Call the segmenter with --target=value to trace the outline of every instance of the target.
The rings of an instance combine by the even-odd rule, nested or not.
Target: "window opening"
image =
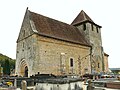
[[[92,23],[91,26],[93,32],[94,30],[93,24]]]
[[[97,33],[99,33],[97,25],[96,27]]]
[[[23,43],[23,49],[24,47],[24,41]]]
[[[84,22],[83,27],[84,32],[86,29],[86,24]]]
[[[98,63],[98,68],[100,68],[100,63]]]
[[[73,67],[73,58],[70,58],[70,67]]]
[[[25,30],[23,30],[23,35],[25,38]]]

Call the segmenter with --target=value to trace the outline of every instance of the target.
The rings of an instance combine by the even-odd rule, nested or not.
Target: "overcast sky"
[[[101,29],[102,35],[102,39],[103,43],[102,44],[106,53],[109,54],[109,67],[113,67],[120,68],[120,58],[119,54],[120,50],[120,28],[119,30],[120,22],[120,0],[0,0],[0,53],[1,53],[10,57],[14,59],[16,58],[16,43],[23,19],[25,12],[27,7],[32,11],[52,18],[69,24],[73,21],[75,17],[79,14],[81,10],[84,10],[91,18],[95,23],[103,27]]]

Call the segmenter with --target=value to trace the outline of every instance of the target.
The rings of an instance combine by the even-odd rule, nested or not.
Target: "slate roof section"
[[[48,37],[57,39],[65,41],[74,43],[83,45],[88,46],[90,46],[86,39],[85,40],[85,36],[79,31],[81,30],[79,30],[74,26],[58,21],[42,15],[29,11],[30,13],[29,12],[30,20],[32,20],[34,22],[37,32],[34,32],[40,35]]]
[[[75,25],[73,26],[80,24],[82,24],[84,22],[89,22],[101,28],[102,27],[94,23],[94,22],[82,9],[81,11],[78,15],[73,21],[71,24],[71,25]]]

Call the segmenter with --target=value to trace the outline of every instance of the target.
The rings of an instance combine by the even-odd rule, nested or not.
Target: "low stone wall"
[[[96,81],[92,82],[93,84],[93,86],[100,87],[106,87],[106,82],[102,81]]]
[[[93,81],[92,84],[93,82],[93,86],[98,87],[103,87],[115,89],[120,89],[120,82],[118,80],[117,82],[113,81]]]
[[[120,82],[108,82],[110,83],[106,83],[106,87],[108,88],[119,89],[120,89]]]
[[[16,85],[15,86],[19,88],[21,87],[21,83],[23,79],[24,80],[27,82],[27,86],[34,86],[35,84],[34,83],[34,79],[23,77],[9,77],[11,78],[6,78],[2,79],[1,83],[2,82],[8,82],[8,81],[13,83],[14,86],[15,82],[14,84],[16,78]]]
[[[54,84],[56,83],[52,84],[54,83],[36,83],[35,90],[83,90],[82,86],[82,82],[78,81],[76,82],[72,82],[60,84],[58,83]]]

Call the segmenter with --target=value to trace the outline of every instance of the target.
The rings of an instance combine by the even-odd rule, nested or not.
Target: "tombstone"
[[[75,89],[76,90],[83,90],[83,88],[78,86],[76,83],[74,87]]]
[[[68,90],[71,90],[71,85],[69,84]]]
[[[88,80],[88,83],[87,90],[94,90],[94,86],[93,88],[91,80]]]
[[[17,87],[17,79],[14,79],[14,87],[18,88]]]
[[[22,80],[21,85],[22,90],[27,90],[27,82],[24,80]]]

